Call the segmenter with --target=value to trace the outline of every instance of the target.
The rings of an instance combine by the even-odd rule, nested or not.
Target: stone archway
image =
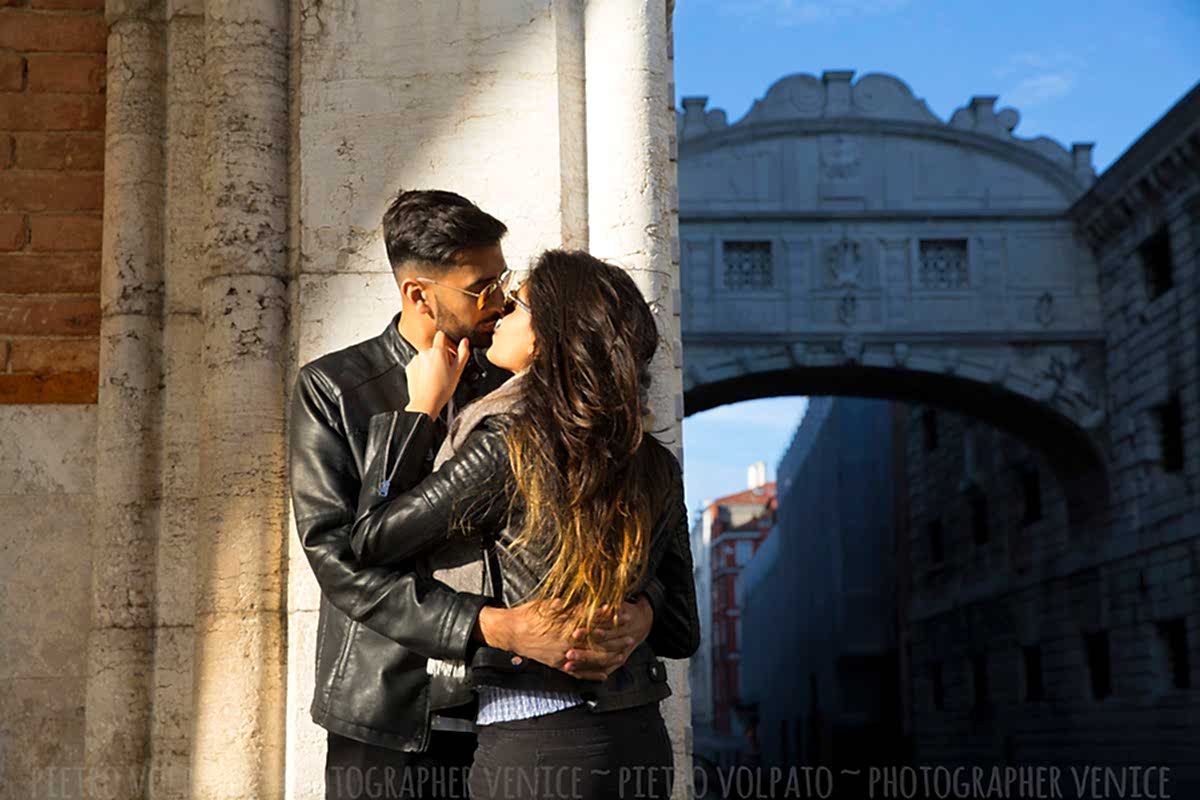
[[[775,83],[742,120],[728,125],[723,111],[706,109],[706,98],[686,98],[679,126],[681,280],[685,407],[688,414],[729,402],[779,394],[847,394],[915,401],[967,413],[1036,444],[1048,455],[1067,494],[1072,527],[1093,526],[1104,507],[1106,428],[1103,334],[1096,263],[1077,237],[1066,211],[1094,180],[1089,143],[1066,148],[1048,138],[1024,139],[1012,134],[1020,115],[1013,109],[994,109],[995,97],[974,97],[944,123],[897,77],[872,73],[852,82],[853,72],[826,72],[820,77],[793,74]]]
[[[838,365],[814,366],[805,365],[775,366],[693,384],[690,363],[685,382],[685,411],[689,415],[730,403],[778,395],[835,395],[869,397],[918,403],[964,414],[1035,445],[1048,459],[1064,492],[1071,529],[1082,532],[1102,521],[1109,506],[1108,480],[1102,444],[1094,433],[1046,402],[996,382],[985,382],[948,373],[923,372],[898,366],[869,366],[857,362]]]

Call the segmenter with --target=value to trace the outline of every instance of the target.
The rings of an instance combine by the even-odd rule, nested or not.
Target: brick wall
[[[104,144],[106,26],[102,0],[0,0],[0,404],[96,402]]]

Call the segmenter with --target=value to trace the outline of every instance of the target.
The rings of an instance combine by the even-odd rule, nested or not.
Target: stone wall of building
[[[0,414],[0,511],[20,520],[3,534],[5,603],[0,645],[31,656],[3,663],[4,785],[34,797],[58,769],[59,791],[104,798],[323,797],[324,734],[309,718],[318,591],[290,526],[285,469],[287,392],[299,364],[381,331],[398,304],[379,231],[381,212],[398,189],[435,187],[461,191],[510,224],[507,255],[518,270],[546,246],[586,247],[630,270],[657,313],[665,343],[657,355],[651,409],[680,458],[681,390],[670,2],[531,0],[481,5],[466,14],[443,2],[235,0],[9,0],[0,4],[0,401],[95,403],[76,407],[11,405]],[[673,697],[664,706],[681,775],[691,773],[686,664],[670,664]]]
[[[0,784],[6,796],[47,797],[53,768],[81,765],[83,758],[87,641],[91,593],[91,553],[88,543],[93,501],[96,418],[93,407],[76,405],[0,405],[0,563]]]
[[[757,738],[764,764],[778,766],[830,763],[852,764],[868,750],[885,760],[899,724],[895,699],[898,687],[895,662],[893,479],[892,403],[858,398],[814,397],[777,470],[779,507],[770,548],[761,548],[738,579],[743,605],[739,621],[743,643],[741,692],[757,709]]]
[[[919,761],[971,758],[1026,763],[1169,765],[1173,797],[1193,793],[1200,784],[1200,759],[1194,746],[1200,721],[1200,296],[1200,86],[1145,134],[1075,205],[1069,214],[1099,264],[1105,339],[1107,415],[1103,439],[1108,483],[1110,526],[1082,531],[1069,530],[1062,490],[1037,442],[1020,442],[972,421],[928,408],[915,408],[909,422],[907,457],[911,504],[912,599],[907,612],[913,671],[913,728]]]

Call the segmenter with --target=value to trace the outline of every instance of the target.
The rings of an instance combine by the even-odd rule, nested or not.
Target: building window
[[[936,662],[930,665],[931,700],[933,709],[937,711],[943,711],[945,707],[945,703],[943,675],[943,670],[941,662]]]
[[[744,566],[750,561],[754,554],[754,545],[753,541],[747,540],[743,540],[736,543],[736,562],[738,566]]]
[[[1172,686],[1177,689],[1187,689],[1191,687],[1190,674],[1190,665],[1187,636],[1186,622],[1183,617],[1158,622],[1156,626],[1163,660],[1171,675]]]
[[[960,289],[968,286],[967,239],[931,239],[919,241],[920,267],[919,275],[921,287],[928,289]]]
[[[928,525],[928,535],[931,561],[935,564],[941,564],[944,560],[943,526],[940,519],[932,520]]]
[[[922,412],[921,417],[922,427],[924,439],[924,444],[926,452],[932,452],[936,450],[938,446],[938,438],[937,415],[933,409],[927,409]]]
[[[1044,699],[1044,691],[1042,661],[1042,653],[1040,644],[1022,647],[1022,654],[1024,670],[1025,701],[1030,702],[1037,702]]]
[[[986,654],[976,654],[971,657],[974,708],[979,709],[987,707],[990,702],[990,690]]]
[[[1085,643],[1092,694],[1095,699],[1104,699],[1112,694],[1111,667],[1111,658],[1108,635],[1107,631],[1099,631],[1085,635]]]
[[[980,483],[983,479],[984,453],[986,445],[980,425],[976,423],[971,423],[965,428],[963,436],[964,482],[968,484]]]
[[[986,494],[977,486],[972,486],[968,492],[968,500],[970,508],[973,539],[976,545],[986,545],[990,539],[989,512]]]
[[[1177,392],[1167,402],[1152,408],[1159,439],[1162,469],[1170,473],[1181,473],[1184,468],[1183,429],[1182,406]]]
[[[1036,466],[1031,465],[1020,468],[1020,478],[1023,501],[1023,514],[1022,521],[1023,525],[1029,525],[1042,519],[1042,504],[1040,474]]]
[[[722,243],[724,267],[724,285],[726,289],[739,290],[770,289],[773,285],[772,245],[770,241],[726,241]]]
[[[1170,239],[1167,226],[1163,225],[1137,247],[1137,254],[1143,270],[1146,286],[1148,300],[1154,300],[1173,287],[1173,275]]]

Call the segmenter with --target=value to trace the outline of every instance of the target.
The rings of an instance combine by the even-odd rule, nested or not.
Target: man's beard
[[[472,352],[477,349],[484,349],[492,345],[494,330],[480,330],[470,326],[455,315],[444,311],[439,311],[435,323],[438,329],[442,331],[455,345],[464,337],[468,338]],[[481,324],[498,318],[493,317],[489,320],[481,320]]]

